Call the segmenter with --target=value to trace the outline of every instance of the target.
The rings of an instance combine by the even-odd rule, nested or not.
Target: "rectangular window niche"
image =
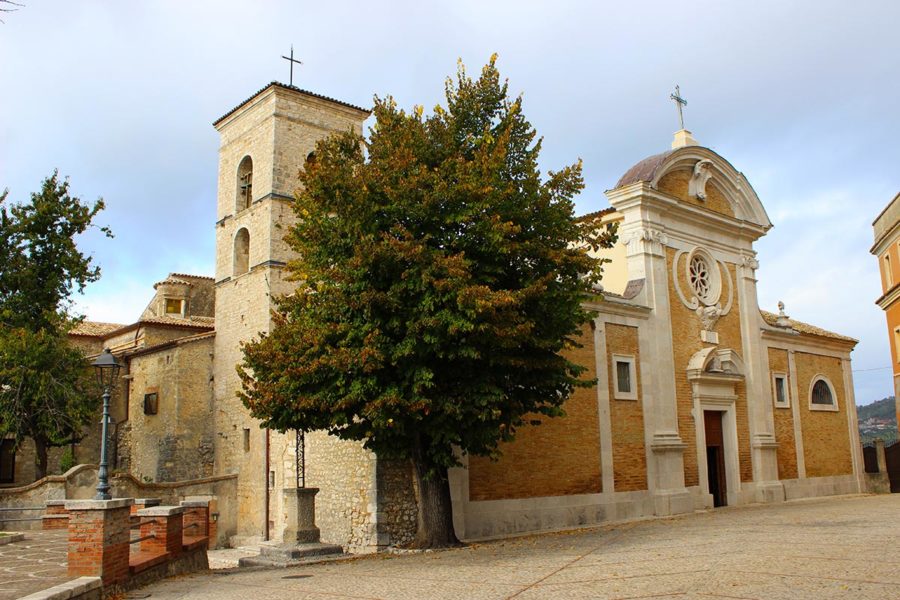
[[[637,382],[636,375],[635,356],[619,355],[614,354],[612,357],[613,368],[612,373],[614,385],[614,398],[618,400],[637,400]]]
[[[787,384],[787,374],[783,373],[773,373],[772,378],[774,405],[778,408],[789,408],[790,406],[789,388]]]

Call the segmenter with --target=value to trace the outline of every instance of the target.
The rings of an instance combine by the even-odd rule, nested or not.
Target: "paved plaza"
[[[542,535],[474,545],[463,549],[398,556],[377,556],[350,561],[276,570],[229,570],[172,579],[143,589],[155,600],[194,599],[376,599],[557,599],[604,598],[705,599],[715,598],[777,600],[846,598],[855,600],[900,598],[900,557],[894,549],[900,535],[900,495],[842,497],[710,511],[673,518],[640,521],[575,532]]]
[[[346,561],[275,570],[220,570],[163,581],[133,593],[156,599],[342,599],[521,599],[548,598],[761,599],[900,599],[900,558],[893,549],[900,536],[900,494],[891,495],[843,497],[711,511],[666,519],[646,520],[572,532],[556,533],[473,545],[460,549],[416,554],[371,556]],[[26,541],[0,546],[0,600],[11,600],[65,581],[65,532],[28,532]]]
[[[25,540],[0,546],[0,600],[12,600],[59,584],[71,579],[67,574],[67,530],[52,530],[48,531],[25,531]]]

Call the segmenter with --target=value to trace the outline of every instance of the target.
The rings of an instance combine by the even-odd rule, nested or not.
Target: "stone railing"
[[[77,465],[62,475],[49,476],[28,485],[8,488],[0,488],[0,508],[21,510],[0,510],[0,529],[18,530],[63,528],[67,527],[64,504],[66,500],[93,498],[96,491],[98,466],[94,465]],[[183,501],[195,501],[206,502],[209,519],[214,524],[210,532],[210,547],[224,546],[228,536],[236,532],[236,492],[237,474],[174,482],[143,482],[128,473],[114,473],[110,479],[111,493],[117,498],[158,498],[161,504],[178,505]],[[47,510],[43,518],[23,519],[34,516],[29,510],[47,505]]]

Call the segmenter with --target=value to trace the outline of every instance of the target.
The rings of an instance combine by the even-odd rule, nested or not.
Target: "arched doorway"
[[[711,347],[697,352],[689,362],[687,372],[691,383],[694,407],[693,412],[696,429],[696,448],[700,491],[706,495],[705,504],[712,508],[736,503],[740,489],[740,471],[738,453],[736,404],[737,400],[736,385],[744,380],[744,363],[734,350]]]

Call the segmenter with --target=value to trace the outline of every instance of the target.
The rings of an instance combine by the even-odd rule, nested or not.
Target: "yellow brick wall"
[[[525,426],[518,430],[515,441],[501,446],[502,456],[497,462],[483,457],[470,457],[469,464],[470,501],[566,495],[601,492],[600,442],[597,391],[594,386],[589,388],[578,388],[564,405],[566,416],[555,418],[541,417],[542,423],[538,426]],[[569,359],[588,368],[583,378],[592,379],[596,376],[593,331],[586,325],[580,339],[583,347],[568,352]]]
[[[728,201],[716,185],[713,179],[708,180],[706,187],[707,200],[701,200],[688,196],[689,183],[693,171],[689,169],[683,169],[670,172],[661,178],[658,185],[659,190],[675,197],[686,203],[701,207],[734,218],[734,212]]]
[[[779,479],[793,479],[798,477],[796,446],[795,442],[793,413],[791,406],[798,399],[790,397],[790,405],[786,408],[774,407],[774,416],[775,438],[778,444],[777,453],[778,471]],[[787,391],[790,396],[793,382],[791,379],[787,351],[773,348],[768,349],[769,378],[768,385],[772,386],[772,373],[784,373],[787,377]],[[772,388],[772,398],[776,397],[775,392]]]
[[[849,426],[846,411],[847,394],[843,384],[843,373],[840,358],[797,352],[795,357],[799,394],[798,400],[800,411],[806,473],[807,477],[816,477],[852,474],[852,462],[849,438]],[[814,377],[820,373],[830,380],[837,397],[838,411],[809,410],[810,385]]]
[[[674,345],[675,384],[679,433],[687,447],[684,453],[685,486],[699,485],[696,445],[696,432],[693,415],[693,394],[691,382],[687,378],[687,365],[693,355],[708,345],[701,342],[700,333],[702,327],[699,317],[682,304],[670,280],[669,290],[671,319]],[[743,381],[734,386],[737,397],[735,409],[737,422],[738,454],[740,464],[741,482],[752,481],[752,472],[746,386]],[[739,315],[740,307],[736,291],[732,291],[734,298],[732,307],[727,315],[719,319],[715,329],[719,336],[718,348],[730,348],[742,354],[742,340]],[[678,268],[679,285],[686,295],[690,289],[683,270],[687,254],[680,256]],[[667,264],[670,275],[676,251],[667,247]],[[737,271],[735,264],[727,264],[733,285],[736,281]],[[729,290],[723,276],[722,305],[726,303]]]
[[[638,328],[608,323],[605,326],[606,335],[611,424],[612,436],[614,483],[615,491],[647,490],[647,480],[643,412],[643,401],[640,366],[640,353],[638,339]],[[616,371],[613,359],[614,354],[633,356],[635,361],[637,400],[616,400],[614,390]]]

